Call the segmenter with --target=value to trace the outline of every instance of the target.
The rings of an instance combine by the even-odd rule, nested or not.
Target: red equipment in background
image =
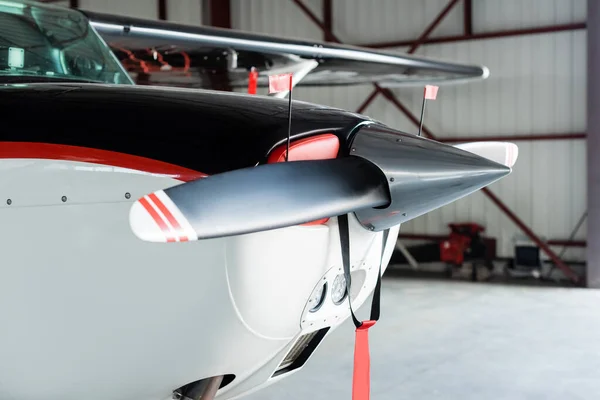
[[[448,239],[440,242],[440,255],[441,261],[459,266],[463,264],[465,256],[465,252],[471,252],[470,246],[474,238],[476,241],[480,236],[481,232],[485,231],[485,228],[475,223],[469,223],[455,224],[453,223],[448,225],[451,229],[451,233]]]
[[[480,234],[486,230],[483,226],[475,223],[453,223],[448,225],[451,231],[448,239],[440,241],[440,260],[446,263],[447,268],[446,271],[451,276],[454,268],[462,267],[465,261],[472,261],[472,279],[477,281],[477,266],[478,262],[483,263],[491,272],[493,269],[492,258],[491,258],[484,239]]]

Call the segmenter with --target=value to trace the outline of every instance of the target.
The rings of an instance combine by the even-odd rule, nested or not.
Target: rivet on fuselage
[[[12,200],[11,199],[7,199],[6,203],[8,204],[6,205],[11,205],[12,204]]]
[[[391,179],[390,177],[390,182],[394,182],[395,179],[392,177]]]
[[[128,199],[130,199],[131,195],[129,192],[126,192],[125,194],[125,198]]]
[[[61,200],[63,201],[61,202],[66,202],[67,201],[67,197],[66,196],[62,196]]]

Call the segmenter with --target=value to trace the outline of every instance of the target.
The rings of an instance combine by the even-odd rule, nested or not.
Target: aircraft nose
[[[357,218],[367,229],[379,231],[407,221],[445,205],[476,191],[511,173],[511,168],[487,158],[462,149],[413,135],[401,133],[381,125],[368,125],[357,132],[351,145],[350,155],[367,159],[379,167],[387,178],[391,201],[387,208],[369,208],[356,211]]]

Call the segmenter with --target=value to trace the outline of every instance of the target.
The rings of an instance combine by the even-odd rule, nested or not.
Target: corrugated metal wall
[[[158,19],[158,0],[153,0],[79,0],[79,9],[134,17],[152,19]],[[167,14],[168,20],[185,24],[198,25],[202,23],[202,0],[171,0],[167,2]],[[68,6],[68,1],[64,0],[56,3],[63,5]]]
[[[428,103],[425,123],[438,137],[583,132],[586,127],[586,31],[567,32],[422,46],[416,54],[460,62],[483,64],[491,69],[491,77],[484,82],[441,87],[437,101]],[[585,140],[519,142],[520,156],[512,175],[489,187],[537,233],[547,238],[566,239],[586,208]],[[333,31],[344,42],[354,44],[416,39],[446,4],[448,0],[379,0],[373,1],[333,0]],[[586,16],[586,0],[473,0],[473,28],[476,33],[584,21]],[[289,0],[231,0],[232,28],[287,37],[323,40],[323,33]],[[417,233],[445,233],[449,222],[472,221],[484,224],[490,235],[499,239],[500,255],[511,255],[513,238],[520,230],[479,192],[466,198],[404,225],[402,231]],[[371,85],[350,88],[296,89],[295,98],[355,110],[372,91]],[[157,0],[79,0],[83,9],[152,18],[157,18]],[[384,98],[378,97],[364,113],[399,129],[415,133],[415,127]],[[168,0],[168,19],[197,25],[202,21],[200,0]],[[461,1],[448,15],[431,36],[461,35],[463,31],[463,6]],[[396,96],[418,115],[423,91],[418,88],[394,89]],[[322,15],[322,0],[303,0],[319,19]],[[565,256],[583,259],[583,251],[572,250]],[[575,238],[585,239],[585,225]],[[406,51],[402,47],[390,51]]]
[[[583,132],[586,127],[586,31],[567,32],[423,46],[416,54],[460,62],[482,64],[490,67],[491,77],[483,82],[441,87],[437,102],[429,102],[426,117],[426,125],[440,137]],[[585,140],[572,141],[551,141],[519,142],[520,156],[512,175],[489,187],[538,234],[551,239],[566,239],[586,208]],[[418,37],[446,4],[448,0],[379,0],[375,1],[333,0],[333,32],[344,42],[354,44],[396,41]],[[585,21],[586,0],[502,0],[473,1],[473,28],[475,33]],[[402,233],[445,233],[449,222],[472,221],[486,225],[488,234],[499,239],[499,253],[506,256],[512,255],[512,238],[521,232],[500,210],[481,193],[477,193],[455,203],[405,224]],[[234,28],[277,35],[322,40],[322,32],[290,1],[266,0],[232,0],[232,17]],[[372,90],[371,86],[353,88],[297,89],[297,98],[354,110],[359,107]],[[415,132],[417,128],[383,97],[378,97],[364,113],[395,127],[410,132]],[[463,31],[463,10],[460,2],[431,36],[461,35]],[[394,89],[396,96],[418,116],[421,105],[422,88]],[[305,1],[318,17],[322,15],[321,0]],[[584,258],[581,250],[567,252],[566,257]],[[585,224],[575,238],[584,239]],[[388,50],[403,51],[407,49],[396,48]]]
[[[131,1],[109,0],[79,0],[79,8],[85,10],[135,17],[153,19],[158,18],[158,9],[156,0],[139,0]]]

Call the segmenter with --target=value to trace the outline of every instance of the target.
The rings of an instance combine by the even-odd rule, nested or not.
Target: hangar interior
[[[506,267],[518,257],[525,263],[540,264],[540,269],[529,266],[508,275],[566,283],[585,284],[586,270],[587,195],[586,110],[587,93],[586,0],[493,1],[445,0],[410,1],[380,0],[373,2],[324,0],[290,1],[255,0],[249,1],[144,0],[134,1],[100,0],[73,0],[52,2],[64,6],[134,17],[164,20],[193,25],[207,25],[284,37],[334,42],[407,53],[444,60],[485,65],[491,71],[488,78],[478,82],[442,85],[438,99],[428,105],[423,128],[424,135],[449,144],[473,141],[512,141],[519,146],[519,160],[510,176],[484,190],[403,224],[398,245],[408,250],[415,262],[400,255],[397,264],[406,264],[405,274],[440,270],[444,266],[426,256],[423,264],[409,250],[430,253],[442,241],[450,234],[449,224],[474,223],[484,228],[497,275],[506,276]],[[416,133],[423,95],[421,86],[394,88],[383,91],[370,84],[347,87],[298,87],[293,98],[360,112],[405,132]]]
[[[600,253],[593,247],[600,239],[598,163],[594,150],[600,148],[594,129],[600,124],[589,107],[599,102],[593,92],[598,85],[599,35],[600,7],[591,0],[131,0],[45,0],[56,5],[96,12],[261,33],[277,37],[346,44],[488,67],[490,72],[488,79],[463,83],[441,84],[436,100],[428,102],[424,115],[423,136],[448,144],[505,141],[517,144],[519,157],[510,176],[455,202],[401,225],[397,247],[383,282],[382,318],[371,336],[372,397],[376,399],[595,398],[599,395],[600,347],[594,333],[600,326],[597,310],[598,292],[579,287],[600,288]],[[355,86],[296,87],[292,98],[354,111],[408,133],[417,133],[423,100],[423,84],[383,89],[375,83]],[[249,397],[253,399],[348,398],[352,373],[353,325],[348,320],[324,344],[305,369],[287,380]],[[473,283],[475,267],[468,262],[469,245],[459,248],[466,269],[447,275],[453,254],[444,256],[444,242],[451,244],[450,224],[480,225],[487,250],[477,258],[482,264],[491,259],[493,270],[480,279],[491,283]],[[360,316],[369,312],[363,305]],[[268,94],[262,87],[257,94]]]

